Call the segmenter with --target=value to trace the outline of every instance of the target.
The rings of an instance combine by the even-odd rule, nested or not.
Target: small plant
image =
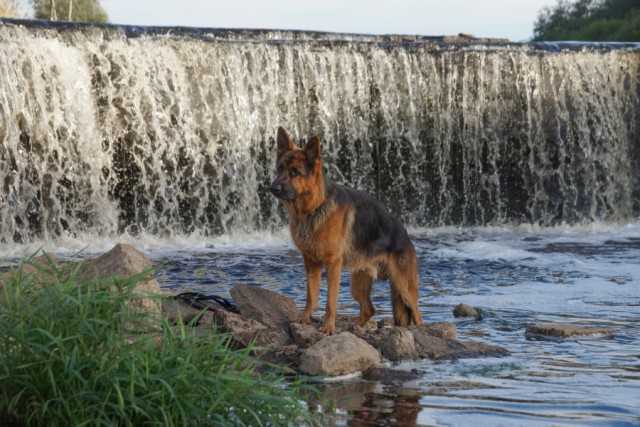
[[[209,329],[196,332],[194,327],[175,328],[149,314],[127,309],[127,302],[131,299],[137,279],[80,281],[75,273],[59,269],[52,264],[44,268],[28,263],[30,271],[35,267],[36,273],[25,273],[24,264],[13,275],[0,277],[0,417],[17,425],[131,426],[154,425],[216,425],[313,425],[317,423],[304,402],[305,385],[297,382],[289,383],[276,374],[257,374],[255,361],[250,355],[252,349],[232,350],[230,336]],[[131,324],[148,326],[143,334],[131,334]]]

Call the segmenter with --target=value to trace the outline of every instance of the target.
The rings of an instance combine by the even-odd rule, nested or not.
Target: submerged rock
[[[466,304],[461,303],[456,306],[453,311],[453,315],[457,318],[458,317],[473,317],[479,320],[481,318],[481,314],[477,309]]]
[[[612,328],[585,327],[578,325],[563,323],[554,323],[550,324],[539,324],[529,325],[526,329],[526,334],[533,335],[541,335],[553,337],[567,338],[578,335],[576,336],[596,335],[603,334],[608,335],[616,332],[616,329]]]

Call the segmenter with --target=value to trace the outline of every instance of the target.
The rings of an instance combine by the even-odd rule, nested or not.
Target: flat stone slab
[[[578,325],[563,323],[553,323],[551,324],[539,324],[529,325],[526,329],[527,334],[543,335],[548,336],[566,338],[574,336],[602,335],[608,335],[616,332],[616,329],[612,328],[586,327]]]

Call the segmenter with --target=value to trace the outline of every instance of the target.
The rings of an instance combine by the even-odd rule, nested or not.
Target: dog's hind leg
[[[363,326],[376,312],[371,300],[371,291],[373,279],[368,272],[358,271],[351,273],[351,295],[360,304],[360,315],[356,324],[359,326]]]
[[[422,324],[422,317],[419,311],[418,304],[418,290],[417,261],[415,254],[415,250],[411,246],[411,250],[404,253],[397,257],[391,270],[391,278],[390,276],[392,302],[394,317],[394,323],[399,326],[406,326],[412,323],[416,325]]]

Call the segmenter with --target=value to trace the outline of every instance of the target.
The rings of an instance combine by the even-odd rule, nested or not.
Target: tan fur
[[[370,297],[373,279],[390,280],[394,320],[397,325],[421,324],[422,320],[418,307],[418,287],[417,260],[415,250],[409,242],[409,249],[398,254],[387,252],[373,257],[356,250],[353,238],[355,207],[349,204],[338,205],[335,201],[326,197],[318,137],[311,138],[304,150],[293,145],[285,130],[280,128],[278,132],[278,179],[273,183],[282,183],[296,192],[295,199],[282,201],[290,217],[290,231],[296,245],[302,253],[307,277],[307,299],[301,321],[308,324],[317,305],[322,269],[326,268],[328,291],[325,322],[320,331],[327,334],[335,333],[341,269],[346,268],[351,272],[351,295],[360,305],[360,315],[356,324],[362,326],[376,313]],[[292,170],[308,171],[306,175],[296,176],[290,175]],[[312,167],[306,169],[312,159]]]

